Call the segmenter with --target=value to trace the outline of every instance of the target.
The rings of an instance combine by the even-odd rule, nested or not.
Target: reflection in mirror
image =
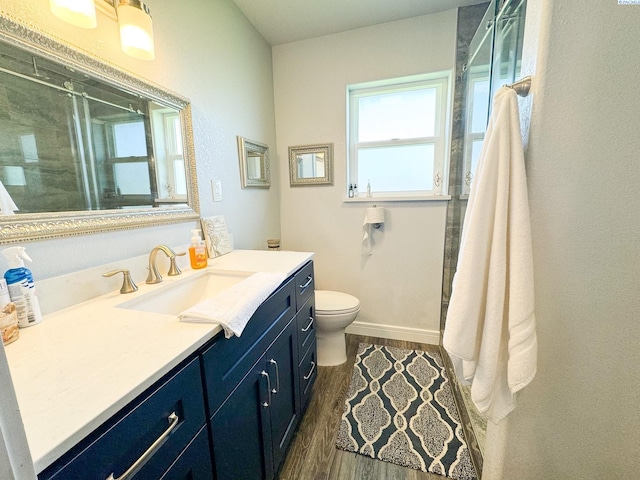
[[[237,139],[242,188],[252,187],[259,188],[270,188],[270,170],[268,146],[257,142],[252,141],[238,135]]]
[[[250,180],[260,180],[264,179],[263,156],[254,152],[247,152],[247,175]]]
[[[296,157],[297,167],[297,176],[300,178],[310,178],[325,177],[325,158],[324,152],[312,152],[314,153],[301,154]]]
[[[333,143],[323,144],[289,147],[290,182],[291,186],[302,185],[312,185],[333,184],[332,158],[333,152]]]
[[[197,218],[198,205],[189,100],[118,70],[0,16],[0,183],[0,193],[16,207],[11,217],[11,208],[1,208],[0,242],[19,241],[122,228],[145,224],[158,224]]]

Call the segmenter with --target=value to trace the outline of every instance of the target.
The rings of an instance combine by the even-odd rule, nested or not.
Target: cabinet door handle
[[[309,318],[309,322],[307,326],[301,330],[303,333],[308,331],[312,326],[314,321],[314,318],[310,316]]]
[[[137,460],[119,477],[116,478],[112,472],[106,480],[127,480],[130,478],[141,469],[156,452],[179,423],[179,417],[174,411],[168,416],[169,426]]]
[[[311,377],[316,367],[316,364],[313,360],[311,363],[311,368],[309,372],[306,376],[303,377],[304,380],[309,380]]]
[[[312,276],[310,275],[308,276],[307,277],[306,281],[304,284],[300,284],[299,287],[300,289],[304,289],[308,287],[311,283],[313,280]]]
[[[275,366],[276,370],[276,388],[271,390],[272,394],[277,394],[280,389],[279,376],[279,369],[277,361],[275,359],[271,359],[270,358],[269,363]]]
[[[264,408],[268,408],[270,406],[271,400],[271,386],[270,377],[269,375],[266,371],[262,370],[261,375],[267,379],[268,393],[268,400],[267,402],[263,402],[262,405]]]

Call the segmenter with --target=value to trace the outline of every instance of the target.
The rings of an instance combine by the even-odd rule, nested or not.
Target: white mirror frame
[[[271,188],[270,172],[269,146],[258,142],[252,141],[237,135],[238,152],[241,178],[241,184],[242,188]],[[261,160],[261,166],[262,173],[260,178],[252,177],[249,173],[249,161],[250,153],[257,153]]]
[[[56,62],[68,65],[99,80],[115,85],[161,104],[169,106],[179,111],[182,124],[188,196],[186,204],[160,208],[147,208],[120,210],[86,211],[7,215],[0,215],[0,244],[79,235],[104,231],[109,231],[182,222],[199,219],[199,205],[190,103],[188,99],[87,55],[44,34],[33,30],[0,15],[0,40],[11,44]]]
[[[328,143],[324,144],[318,144],[298,146],[289,147],[289,160],[290,186],[318,185],[333,185],[333,143]],[[320,177],[314,177],[304,178],[298,176],[297,157],[304,154],[317,154],[320,153],[324,154],[325,163],[324,176]]]

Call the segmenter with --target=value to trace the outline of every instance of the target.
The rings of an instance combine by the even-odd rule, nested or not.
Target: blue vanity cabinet
[[[269,480],[273,479],[284,458],[286,451],[289,446],[300,418],[300,409],[298,398],[297,340],[294,322],[291,318],[285,328],[249,371],[236,388],[211,418],[211,424],[213,451],[213,461],[217,480],[260,479]]]
[[[315,373],[315,347],[313,262],[309,262],[287,280],[257,308],[240,337],[225,338],[221,332],[153,385],[41,473],[37,480],[101,480],[125,478],[131,480],[272,480],[278,473],[308,402]]]
[[[269,406],[263,408],[268,408],[271,421],[271,431],[274,469],[276,473],[284,458],[287,450],[295,433],[296,428],[301,418],[301,409],[299,391],[298,345],[296,331],[296,321],[292,320],[276,341],[268,349],[264,358],[271,385],[271,393]]]
[[[295,275],[294,280],[296,288],[296,311],[300,310],[309,297],[313,295],[315,288],[315,277],[314,272],[313,263],[311,260],[301,268]]]
[[[194,472],[205,472],[211,470],[210,450],[207,436],[200,438],[198,442],[193,441],[202,430],[206,422],[200,366],[197,358],[193,358],[163,378],[44,471],[38,476],[39,480],[104,480],[111,477],[119,478],[127,471],[132,472],[125,478],[140,480],[180,477],[169,476],[173,464],[188,451],[194,462],[190,467]]]
[[[300,356],[300,361],[302,359],[314,341],[316,336],[315,311],[315,296],[311,295],[297,313],[296,319],[297,323],[297,332]]]
[[[317,354],[316,341],[314,336],[312,343],[300,361],[299,368],[299,373],[300,379],[299,384],[300,404],[303,415],[311,399],[312,388],[317,376]]]
[[[310,269],[308,265],[298,272],[294,280],[299,293],[297,297],[299,302],[304,301],[304,303],[299,303],[298,311],[296,315],[297,337],[298,341],[299,391],[301,410],[304,413],[308,405],[311,395],[312,387],[317,375],[317,360],[315,310],[315,296],[313,290],[308,290],[308,287],[303,288],[305,284],[311,280],[310,285],[314,285],[312,263]]]
[[[303,400],[307,405],[315,375],[310,363],[315,362],[314,289],[313,262],[308,262],[263,303],[244,330],[250,332],[246,339],[243,331],[241,337],[217,341],[202,355],[212,437],[213,462],[217,480],[272,480],[282,464],[303,412]],[[306,371],[301,374],[301,361]]]
[[[209,452],[209,439],[207,426],[204,426],[197,435],[177,459],[162,476],[159,480],[210,480],[214,479],[211,461],[208,460]]]
[[[280,286],[268,299],[263,302],[250,319],[240,337],[235,336],[226,339],[222,333],[218,334],[213,340],[211,345],[205,349],[202,355],[202,365],[207,396],[208,417],[212,416],[246,375],[248,371],[258,360],[295,314],[295,292],[293,279],[289,279]]]

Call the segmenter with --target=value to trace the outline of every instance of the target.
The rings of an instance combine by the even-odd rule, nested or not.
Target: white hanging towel
[[[464,220],[460,250],[444,332],[443,345],[450,355],[457,375],[465,384],[471,383],[471,398],[481,413],[497,424],[516,407],[515,393],[527,385],[535,376],[537,361],[537,340],[535,328],[533,270],[530,218],[517,97],[516,91],[503,86],[495,95],[492,112],[472,187]]]
[[[0,180],[0,215],[11,215],[15,214],[15,211],[19,210],[10,195]]]

